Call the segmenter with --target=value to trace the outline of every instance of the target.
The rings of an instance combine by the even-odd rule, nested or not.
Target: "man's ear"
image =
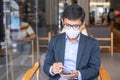
[[[62,26],[63,20],[62,18],[60,23],[61,25],[61,31],[63,28],[63,24]]]
[[[63,22],[63,17],[61,20],[62,24]]]
[[[85,28],[86,27],[85,24],[87,22],[83,21],[81,28]]]
[[[85,23],[87,22],[83,21],[83,25],[87,24]]]
[[[80,28],[80,31],[83,31],[85,28],[85,22],[84,20]]]

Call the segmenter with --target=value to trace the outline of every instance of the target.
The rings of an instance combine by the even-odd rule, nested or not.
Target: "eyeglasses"
[[[80,27],[82,24],[81,25],[77,24],[73,25],[65,23],[64,25],[63,23],[64,28],[69,29],[67,30],[71,29],[71,27],[75,30],[81,29],[80,28]]]

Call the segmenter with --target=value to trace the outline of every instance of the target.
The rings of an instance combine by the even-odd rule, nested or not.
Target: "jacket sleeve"
[[[54,53],[53,46],[55,42],[56,41],[52,38],[49,44],[48,45],[47,52],[44,63],[43,69],[45,73],[49,76],[53,76],[51,75],[50,75],[49,71],[51,66],[52,66],[55,60],[54,59]]]

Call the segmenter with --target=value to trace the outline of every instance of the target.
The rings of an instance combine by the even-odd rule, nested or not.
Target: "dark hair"
[[[62,14],[62,15],[63,20],[65,18],[72,20],[76,20],[79,19],[83,22],[85,18],[85,13],[83,9],[82,10],[82,6],[81,8],[78,4],[74,4],[67,6],[64,10]]]

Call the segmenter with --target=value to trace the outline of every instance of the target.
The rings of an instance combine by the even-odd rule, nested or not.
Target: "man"
[[[18,30],[11,27],[13,26],[9,26],[8,29],[9,31],[10,29],[11,42],[13,47],[16,47],[15,49],[13,48],[13,51],[16,51],[17,48],[18,52],[23,53],[19,55],[23,56],[27,55],[28,56],[31,52],[31,39],[32,41],[35,37],[35,33],[32,28],[29,24],[25,22],[21,22],[20,26],[20,30]],[[25,64],[24,63],[27,58],[20,57],[22,58],[21,61],[22,59],[21,64]]]
[[[64,28],[63,28],[65,32],[53,37],[50,42],[48,46],[46,58],[44,64],[44,72],[49,76],[50,80],[92,80],[97,77],[99,73],[100,61],[100,50],[98,44],[96,40],[87,36],[83,35],[80,31],[84,28],[83,25],[85,17],[85,13],[83,9],[79,6],[76,4],[72,5],[71,5],[65,8],[64,12],[63,10],[62,23]]]

